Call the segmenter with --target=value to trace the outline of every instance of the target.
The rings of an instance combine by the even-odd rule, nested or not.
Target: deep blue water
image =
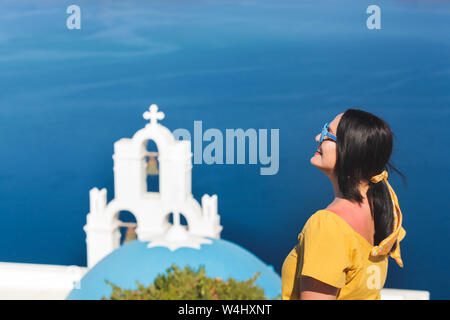
[[[218,194],[223,238],[240,244],[280,272],[283,260],[296,243],[298,234],[309,216],[333,201],[332,189],[327,177],[308,163],[316,148],[314,138],[323,124],[350,107],[357,107],[379,115],[390,124],[396,136],[392,161],[408,178],[407,188],[396,174],[389,178],[400,200],[407,235],[401,246],[405,266],[402,270],[391,260],[386,287],[429,290],[433,299],[449,299],[450,228],[448,190],[450,153],[447,140],[450,109],[450,4],[437,1],[376,1],[381,8],[381,30],[367,30],[367,1],[197,1],[97,1],[76,1],[82,12],[81,30],[67,30],[66,9],[74,1],[3,1],[0,5],[0,170],[0,261],[77,265],[86,264],[84,224],[89,207],[89,190],[94,186],[107,188],[109,200],[113,195],[113,143],[123,137],[130,137],[145,124],[142,114],[151,103],[156,103],[167,114],[163,122],[169,129],[184,128],[192,131],[194,120],[203,120],[203,129],[252,128],[278,128],[280,132],[280,161],[278,175],[259,176],[260,165],[193,165],[193,194],[198,201],[204,193]]]

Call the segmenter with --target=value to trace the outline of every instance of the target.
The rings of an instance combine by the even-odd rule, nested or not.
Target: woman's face
[[[336,163],[337,152],[336,151],[336,143],[328,137],[324,137],[323,141],[318,147],[315,154],[310,160],[311,164],[317,167],[327,175],[332,174]],[[338,125],[343,113],[341,113],[334,118],[330,123],[328,129],[331,134],[337,135],[337,129]],[[315,138],[315,139],[318,144],[320,137],[320,132]]]

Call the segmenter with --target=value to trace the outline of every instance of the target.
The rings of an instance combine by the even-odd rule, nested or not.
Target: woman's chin
[[[328,176],[333,173],[333,168],[335,167],[324,166],[324,165],[320,156],[316,155],[312,157],[311,157],[310,161],[311,165],[317,168],[321,171],[326,175]]]
[[[315,156],[311,157],[310,161],[311,165],[315,166],[316,167],[320,168],[321,161],[320,160],[320,155],[313,155]]]

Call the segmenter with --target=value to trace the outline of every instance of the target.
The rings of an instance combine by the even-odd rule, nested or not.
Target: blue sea
[[[402,242],[403,270],[391,259],[386,287],[431,291],[431,299],[449,299],[450,229],[448,186],[450,178],[450,152],[448,141],[450,113],[450,3],[443,1],[376,1],[381,10],[381,29],[369,30],[366,25],[368,1],[250,1],[225,0],[142,1],[2,1],[0,5],[0,176],[0,261],[71,265],[87,265],[84,227],[89,209],[89,190],[94,187],[108,188],[108,199],[113,199],[113,143],[121,138],[130,137],[147,123],[141,116],[151,103],[157,104],[166,115],[162,123],[170,129],[185,128],[193,132],[194,121],[202,121],[203,129],[279,129],[279,172],[274,175],[260,175],[260,164],[221,165],[193,164],[192,190],[197,201],[205,193],[218,195],[223,237],[251,251],[279,272],[285,257],[296,243],[298,234],[310,215],[328,205],[334,198],[330,180],[308,162],[316,149],[315,137],[325,123],[352,106],[371,112],[387,120],[396,136],[392,163],[407,177],[407,185],[395,174],[389,177],[399,199],[407,235]],[[74,3],[81,8],[81,29],[68,30],[66,8]]]

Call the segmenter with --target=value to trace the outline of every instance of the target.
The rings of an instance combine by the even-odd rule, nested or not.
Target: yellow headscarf
[[[381,174],[374,176],[369,180],[374,183],[378,183],[384,179],[389,190],[393,204],[394,221],[393,226],[393,231],[390,235],[380,242],[378,246],[373,247],[371,253],[372,256],[387,255],[391,249],[395,242],[397,244],[396,249],[389,254],[397,263],[401,267],[403,267],[403,262],[401,258],[400,249],[400,241],[406,236],[406,232],[401,225],[402,223],[402,215],[396,194],[390,185],[387,179],[388,177],[388,173],[385,169]]]

